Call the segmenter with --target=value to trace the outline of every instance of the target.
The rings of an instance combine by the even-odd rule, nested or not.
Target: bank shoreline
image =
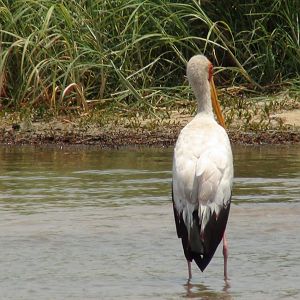
[[[54,129],[50,127],[46,130],[22,130],[13,125],[11,128],[0,128],[0,145],[94,145],[103,148],[116,148],[130,146],[134,146],[169,147],[174,145],[182,126],[161,126],[152,130],[138,129],[132,129],[116,128],[107,130],[99,128],[87,129],[75,128],[62,130]],[[300,144],[300,131],[284,130],[272,130],[256,132],[242,132],[238,130],[228,129],[228,134],[232,144],[253,145],[262,145],[267,144],[271,145],[296,144]]]

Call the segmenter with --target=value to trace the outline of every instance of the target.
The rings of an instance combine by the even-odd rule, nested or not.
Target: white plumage
[[[173,169],[173,185],[172,183],[174,212],[178,237],[181,238],[189,269],[189,280],[191,276],[190,262],[194,260],[202,271],[206,268],[223,236],[225,231],[230,205],[233,171],[232,153],[230,143],[225,129],[216,122],[213,115],[210,85],[212,81],[212,65],[206,57],[201,55],[196,55],[189,60],[187,67],[187,76],[198,102],[198,108],[197,115],[181,131],[174,150]],[[225,243],[224,268],[224,276],[227,277],[227,248]]]

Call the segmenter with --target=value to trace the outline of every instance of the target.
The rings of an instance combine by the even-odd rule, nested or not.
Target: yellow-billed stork
[[[191,58],[187,65],[187,77],[196,97],[198,104],[197,115],[181,131],[175,146],[173,162],[172,196],[176,228],[178,237],[181,238],[184,252],[188,265],[188,279],[192,279],[191,262],[194,260],[202,272],[211,260],[219,244],[223,238],[224,274],[224,278],[227,279],[227,266],[228,248],[225,233],[230,207],[233,176],[233,164],[232,153],[229,138],[224,128],[224,120],[219,106],[213,81],[213,65],[204,55],[196,55]],[[214,120],[213,106],[216,112],[217,118],[222,127]]]

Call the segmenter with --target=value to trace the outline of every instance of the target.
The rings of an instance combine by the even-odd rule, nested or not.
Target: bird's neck
[[[203,113],[214,116],[213,115],[212,104],[211,99],[211,95],[210,86],[208,82],[208,81],[201,85],[196,88],[194,88],[194,92],[196,97],[198,106],[197,111],[197,113]]]

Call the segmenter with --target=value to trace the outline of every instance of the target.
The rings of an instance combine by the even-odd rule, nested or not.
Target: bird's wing
[[[224,130],[213,138],[208,133],[209,139],[198,138],[193,140],[188,134],[180,134],[175,148],[173,164],[173,191],[176,208],[180,212],[189,205],[195,208],[200,204],[204,205],[212,203],[222,206],[230,197],[233,175],[232,154],[229,140]]]
[[[198,205],[198,214],[201,225],[200,230],[200,235],[204,234],[204,230],[211,218],[213,217],[217,219],[222,210],[226,209],[230,203],[233,173],[232,168],[232,160],[231,153],[229,153],[225,147],[218,147],[218,149],[211,149],[210,151],[206,151],[197,161],[192,192],[193,201],[197,201]]]
[[[227,206],[230,200],[233,174],[232,163],[232,155],[227,146],[220,146],[216,148],[211,148],[201,153],[200,157],[185,155],[178,156],[174,158],[173,171],[173,191],[174,205],[179,214],[182,213],[187,227],[192,227],[193,220],[192,215],[195,210],[198,210],[199,217],[201,222],[201,229],[203,230],[207,222],[208,214],[204,212],[209,209],[212,215],[214,211],[217,217],[222,208]]]

